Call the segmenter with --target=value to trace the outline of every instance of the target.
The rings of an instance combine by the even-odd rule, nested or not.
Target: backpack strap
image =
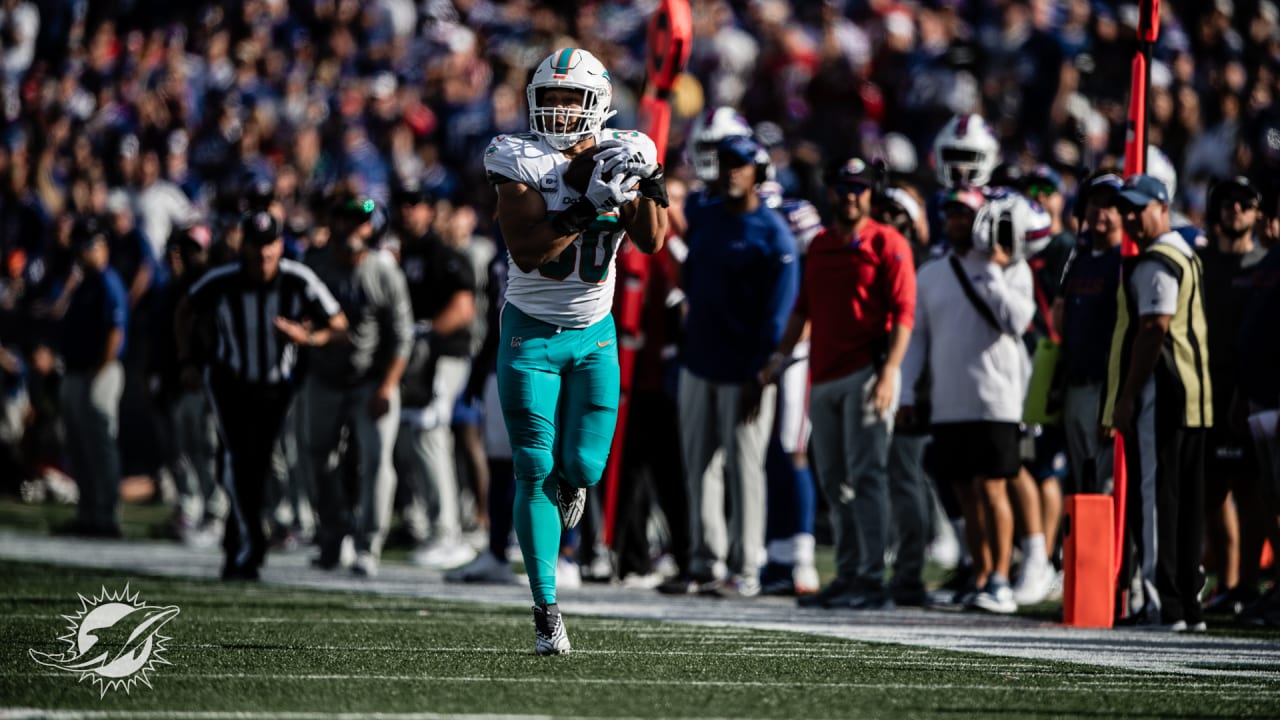
[[[978,294],[961,265],[956,255],[952,254],[949,258],[950,264],[965,294],[975,309],[986,322],[998,333],[1004,334],[1004,330],[999,325],[992,310]]]

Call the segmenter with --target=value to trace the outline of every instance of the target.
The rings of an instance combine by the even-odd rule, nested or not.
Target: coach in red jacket
[[[811,383],[809,411],[818,480],[830,506],[836,553],[836,579],[819,593],[799,599],[801,606],[891,610],[895,604],[885,584],[884,554],[888,540],[889,507],[887,462],[893,422],[900,390],[900,367],[910,339],[916,294],[915,273],[911,248],[899,231],[870,219],[871,202],[878,171],[856,157],[829,174],[827,180],[834,211],[834,226],[824,230],[812,241],[797,302],[776,352],[764,370],[762,380],[772,380],[804,333],[811,330]]]

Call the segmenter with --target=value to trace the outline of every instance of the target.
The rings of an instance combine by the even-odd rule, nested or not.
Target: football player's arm
[[[638,249],[647,254],[653,254],[661,250],[669,229],[669,221],[666,208],[655,199],[643,195],[624,207],[621,216],[623,226],[632,242]]]
[[[499,224],[512,259],[522,272],[531,272],[541,265],[558,257],[577,237],[577,233],[564,234],[555,228],[548,217],[545,201],[540,193],[520,182],[503,182],[497,186],[497,211]]]

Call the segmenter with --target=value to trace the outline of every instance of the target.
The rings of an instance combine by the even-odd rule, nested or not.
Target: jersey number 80
[[[617,220],[609,217],[609,222],[598,221],[581,233],[579,240],[567,246],[558,257],[539,266],[538,271],[542,277],[555,280],[565,280],[577,268],[579,278],[585,283],[600,284],[607,279],[614,251],[613,237],[619,230]]]

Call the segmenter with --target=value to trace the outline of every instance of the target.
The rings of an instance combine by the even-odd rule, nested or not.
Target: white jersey
[[[559,257],[529,272],[523,271],[511,261],[505,299],[530,316],[559,327],[582,328],[594,324],[609,314],[612,308],[615,283],[615,257],[624,233],[618,213],[598,217],[595,223],[578,235]],[[495,136],[486,150],[485,169],[489,176],[522,183],[542,193],[549,216],[561,212],[579,199],[580,194],[567,186],[562,175],[569,165],[569,159],[534,132]],[[656,146],[648,136],[638,131],[606,129],[596,134],[596,143],[623,143],[647,163],[658,163]]]

